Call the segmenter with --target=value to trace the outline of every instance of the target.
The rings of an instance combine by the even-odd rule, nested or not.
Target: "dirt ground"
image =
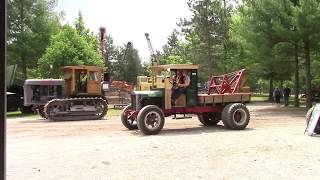
[[[251,113],[251,120],[246,130],[237,131],[225,130],[222,123],[215,127],[202,127],[197,118],[178,120],[167,118],[164,128],[157,136],[143,136],[137,131],[128,131],[122,125],[119,117],[109,117],[105,120],[85,121],[74,121],[52,122],[43,119],[17,118],[7,119],[7,179],[11,180],[16,179],[30,180],[57,179],[148,179],[217,179],[225,180],[237,179],[300,179],[309,180],[320,179],[320,140],[319,136],[310,137],[304,134],[306,109],[287,108],[265,103],[253,103],[247,106]]]

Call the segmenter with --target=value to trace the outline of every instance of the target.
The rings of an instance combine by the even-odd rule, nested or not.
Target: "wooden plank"
[[[171,87],[172,89],[172,84],[168,81],[170,80],[169,78],[165,78],[164,80],[165,94],[165,109],[171,109],[171,96],[172,92]]]
[[[149,68],[153,71],[167,71],[167,69],[186,69],[184,70],[191,69],[198,69],[199,67],[199,65],[187,64],[167,64],[169,65],[164,65],[152,66]]]
[[[187,95],[183,94],[181,95],[180,95],[176,101],[176,105],[174,106],[179,107],[186,107],[186,96]]]
[[[251,95],[250,93],[235,93],[233,94],[209,94],[211,95],[203,94],[199,94],[198,97],[198,102],[201,104],[205,104],[220,103],[237,102],[246,102],[250,101]]]

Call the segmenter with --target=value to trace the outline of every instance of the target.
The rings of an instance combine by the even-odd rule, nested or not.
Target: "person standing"
[[[279,104],[280,103],[281,93],[279,88],[277,87],[276,87],[273,93],[274,98],[276,103]]]
[[[289,104],[289,99],[291,91],[292,90],[288,87],[286,87],[285,89],[284,87],[283,93],[285,106],[288,106]]]

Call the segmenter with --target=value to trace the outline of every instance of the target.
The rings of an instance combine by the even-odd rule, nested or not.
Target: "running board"
[[[172,115],[175,116],[171,119],[188,119],[193,117],[191,116],[186,116],[186,114],[183,114],[183,117],[177,117],[177,114]]]

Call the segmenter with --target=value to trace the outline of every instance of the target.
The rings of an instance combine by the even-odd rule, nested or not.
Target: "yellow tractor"
[[[103,75],[103,68],[92,66],[67,66],[62,68],[64,74],[63,79],[29,79],[25,81],[24,88],[24,103],[27,107],[31,105],[36,109],[37,109],[42,117],[51,119],[52,120],[68,120],[91,119],[101,119],[107,114],[108,104],[106,97],[104,95],[104,91],[108,89],[109,84],[107,74]]]

